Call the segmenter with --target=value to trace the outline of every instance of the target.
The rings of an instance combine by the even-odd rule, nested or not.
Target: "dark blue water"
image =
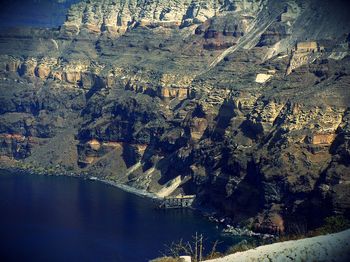
[[[173,241],[181,239],[188,240],[197,232],[202,233],[206,236],[208,244],[220,238],[219,231],[215,225],[192,210],[156,210],[152,201],[132,195],[108,185],[95,181],[82,180],[77,178],[2,174],[0,180],[0,261],[143,261],[160,256],[160,251],[164,251],[164,245],[168,245]],[[234,243],[239,240],[226,239],[225,246]]]
[[[0,27],[26,26],[39,27],[56,27],[62,25],[65,20],[66,13],[69,7],[74,3],[79,2],[79,0],[67,0],[63,1],[53,0],[4,0],[0,2]]]

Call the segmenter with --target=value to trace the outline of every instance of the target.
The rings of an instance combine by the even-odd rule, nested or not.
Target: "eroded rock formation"
[[[341,2],[331,4],[327,1],[225,1],[132,1],[83,1],[72,6],[61,29],[27,29],[0,32],[0,53],[0,143],[1,165],[15,162],[19,166],[42,167],[52,171],[67,170],[75,173],[93,175],[163,195],[197,194],[197,205],[214,207],[237,223],[243,223],[263,232],[278,233],[295,230],[295,225],[311,228],[322,222],[323,217],[335,214],[350,215],[350,108],[349,88],[350,84],[349,27],[350,23],[346,9]]]

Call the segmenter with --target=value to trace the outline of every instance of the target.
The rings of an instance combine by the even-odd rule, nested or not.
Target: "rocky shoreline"
[[[131,193],[138,196],[148,198],[152,200],[161,201],[162,199],[154,194],[147,192],[143,190],[137,189],[127,185],[117,183],[111,180],[98,178],[84,173],[76,173],[69,171],[63,171],[61,170],[57,172],[49,172],[43,168],[43,171],[39,171],[36,169],[26,169],[18,167],[4,167],[0,166],[0,172],[14,173],[24,175],[35,175],[58,176],[62,176],[73,177],[87,180],[97,181],[102,183],[107,184],[120,189],[126,192]]]

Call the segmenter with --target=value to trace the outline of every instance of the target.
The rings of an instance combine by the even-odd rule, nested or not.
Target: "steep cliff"
[[[250,1],[210,1],[180,0],[176,1],[90,0],[71,5],[66,21],[59,29],[30,29],[3,30],[0,34],[0,104],[0,143],[1,165],[15,165],[27,168],[43,168],[51,172],[66,170],[75,173],[92,175],[162,194],[197,194],[197,205],[214,207],[237,223],[244,223],[264,232],[290,232],[319,225],[324,217],[336,214],[350,215],[350,71],[348,6],[341,1],[277,1],[272,0]]]

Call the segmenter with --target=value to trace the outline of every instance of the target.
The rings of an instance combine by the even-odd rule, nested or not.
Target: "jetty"
[[[159,206],[159,208],[165,209],[178,208],[184,208],[191,207],[194,201],[196,196],[194,195],[177,195],[179,196],[169,197],[164,197]]]

